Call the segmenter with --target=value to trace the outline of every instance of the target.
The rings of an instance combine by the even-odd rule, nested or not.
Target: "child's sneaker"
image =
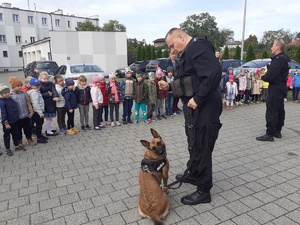
[[[164,114],[160,116],[163,117],[161,118],[167,119],[167,118]]]
[[[85,128],[89,130],[93,129],[88,125],[86,125]]]
[[[21,139],[20,141],[19,139],[18,144],[18,145],[23,147],[24,145]]]
[[[112,124],[108,121],[103,122],[106,124],[104,125],[110,125]]]
[[[24,147],[20,146],[16,146],[15,149],[15,151],[22,151],[20,150],[26,151],[26,149]]]
[[[64,128],[63,128],[61,129],[60,129],[59,133],[62,134],[66,134],[66,132]]]
[[[98,126],[94,127],[94,130],[100,130],[102,129]]]
[[[28,138],[30,139],[26,139],[28,140],[28,144],[31,146],[35,146],[36,144],[35,140],[34,142],[32,138]]]
[[[13,154],[13,153],[10,149],[6,149],[6,153],[8,156],[12,156]]]
[[[100,128],[105,128],[105,125],[100,124],[99,127]]]
[[[80,130],[75,127],[72,127],[74,128],[70,128],[76,133],[80,132]]]
[[[116,121],[116,125],[118,126],[122,126],[121,125],[119,121]]]
[[[81,126],[81,131],[85,131],[85,126]]]
[[[116,124],[114,120],[112,123],[111,121],[111,126],[114,127],[116,126]]]
[[[147,124],[151,123],[152,122],[151,118],[148,118],[147,120]]]
[[[45,140],[49,140],[49,138],[42,135],[41,134],[40,138]]]
[[[137,120],[135,122],[137,125],[139,121]]]
[[[155,121],[157,120],[153,117],[149,118],[152,120],[150,121]]]

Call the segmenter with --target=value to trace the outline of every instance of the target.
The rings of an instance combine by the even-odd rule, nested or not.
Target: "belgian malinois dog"
[[[141,165],[141,169],[139,174],[139,178],[140,192],[138,205],[139,213],[142,218],[148,217],[153,221],[155,225],[163,224],[160,220],[164,220],[167,215],[169,211],[169,204],[166,187],[168,179],[169,163],[166,157],[166,147],[160,135],[155,130],[151,128],[151,132],[154,138],[149,142],[145,140],[139,140],[146,149]]]

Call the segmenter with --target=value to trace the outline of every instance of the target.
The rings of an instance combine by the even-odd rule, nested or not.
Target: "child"
[[[91,95],[93,110],[93,121],[94,129],[97,130],[101,130],[101,128],[105,128],[105,126],[103,125],[101,125],[101,114],[103,102],[103,96],[101,91],[99,87],[100,81],[100,77],[96,76],[93,76],[92,81],[93,82],[91,86]]]
[[[150,123],[155,120],[153,116],[153,112],[155,111],[155,106],[157,98],[157,93],[155,79],[155,74],[152,72],[149,73],[148,91],[148,96],[147,113],[147,123]]]
[[[126,68],[125,69],[125,74],[126,78],[122,80],[121,86],[123,91],[124,98],[123,107],[123,124],[132,123],[131,118],[131,117],[133,102],[134,90],[133,92],[134,85],[134,81],[131,75],[132,75],[132,72],[130,68],[128,67]]]
[[[72,78],[67,78],[65,79],[65,83],[66,87],[62,89],[62,95],[64,96],[65,100],[65,105],[67,113],[68,118],[67,121],[67,126],[68,128],[67,133],[72,135],[79,132],[79,131],[74,125],[74,121],[75,109],[77,108],[77,104],[76,97],[74,90],[74,82]]]
[[[30,83],[29,85],[30,80],[34,77],[30,76],[27,76],[25,79],[25,86],[22,87],[22,91],[26,93],[27,93],[30,88]]]
[[[165,119],[166,119],[166,117],[164,113],[164,104],[165,100],[167,97],[167,91],[159,88],[158,83],[161,79],[162,81],[162,72],[161,68],[158,67],[156,71],[156,80],[155,78],[157,93],[157,98],[155,111],[157,116],[158,121],[159,120],[161,120],[161,117]]]
[[[293,98],[295,103],[296,103],[300,102],[298,101],[298,97],[300,89],[300,66],[299,68],[297,68],[295,76],[294,74],[293,83]]]
[[[75,88],[75,91],[77,103],[78,109],[79,107],[80,116],[81,130],[84,131],[86,129],[90,130],[91,128],[89,125],[89,105],[91,101],[91,88],[88,84],[87,86],[87,79],[84,75],[80,75],[78,79],[78,84]]]
[[[110,125],[110,122],[108,122],[108,94],[106,90],[106,83],[105,79],[103,75],[99,75],[100,79],[100,82],[99,87],[102,93],[103,97],[103,105],[100,112],[100,120],[102,125]],[[103,111],[104,113],[104,121],[103,118]]]
[[[229,81],[226,84],[226,92],[227,90],[226,96],[227,102],[226,100],[227,109],[233,110],[231,109],[233,109],[233,101],[238,94],[237,84],[234,81],[234,75],[230,75],[229,77]]]
[[[245,75],[247,83],[245,93],[245,99],[244,103],[247,104],[249,104],[249,99],[251,94],[252,84],[252,77],[250,73],[248,72],[250,71],[245,71]]]
[[[10,135],[12,135],[13,142],[15,146],[15,150],[27,150],[20,146],[19,147],[18,138],[18,127],[17,122],[19,118],[19,115],[17,103],[10,97],[10,90],[7,85],[0,84],[0,100],[1,120],[3,128],[3,134],[4,144],[6,148],[6,153],[8,156],[12,156],[13,154],[10,148]]]
[[[244,104],[240,101],[244,98],[244,94],[247,86],[247,79],[245,75],[245,71],[242,71],[240,76],[239,79],[239,90],[238,95],[240,96],[239,99],[239,101],[240,99],[239,104]]]
[[[19,146],[23,147],[22,136],[22,130],[23,130],[29,145],[33,146],[37,143],[33,141],[32,136],[32,131],[30,118],[33,116],[33,110],[28,95],[21,90],[22,88],[22,81],[16,77],[9,77],[9,81],[11,85],[12,89],[10,93],[10,97],[17,103],[18,109],[19,120],[17,121],[18,131],[18,140]]]
[[[262,88],[262,80],[259,79],[259,73],[256,72],[254,75],[254,80],[252,82],[252,101],[256,100],[255,101],[257,105],[259,102],[259,95],[261,94]]]
[[[263,81],[262,79],[262,90],[261,97],[261,101],[265,102],[266,98],[267,100],[268,90],[269,82]],[[265,74],[265,68],[261,68],[260,72],[260,76]]]
[[[56,102],[57,119],[57,123],[59,127],[59,133],[62,134],[66,134],[67,126],[66,128],[65,119],[66,112],[65,103],[65,99],[62,94],[62,90],[64,87],[64,81],[61,75],[55,75],[54,79],[55,83],[55,87],[57,92],[59,96],[59,101]]]
[[[109,76],[109,80],[111,80],[107,83],[106,90],[109,96],[109,108],[110,113],[111,125],[112,127],[119,126],[121,125],[119,121],[119,106],[121,102],[122,104],[123,98],[122,89],[120,83],[116,81],[116,76],[114,73],[110,73]],[[115,112],[115,119],[114,116],[114,110]]]
[[[137,74],[136,76],[137,80],[134,85],[135,101],[135,122],[138,123],[139,119],[139,115],[140,107],[142,110],[142,117],[145,123],[147,123],[147,118],[146,105],[148,97],[148,86],[143,80],[142,74]]]
[[[172,90],[170,91],[168,91],[167,100],[166,98],[165,103],[166,115],[169,116],[173,115],[173,104],[174,96]],[[169,84],[170,86],[170,83],[174,80],[173,73],[173,68],[174,67],[170,66],[168,67],[167,68],[167,75],[166,80]]]
[[[33,109],[34,113],[32,117],[32,122],[36,125],[36,129],[37,143],[46,143],[49,138],[42,135],[42,128],[44,121],[44,115],[45,105],[44,100],[39,90],[40,90],[41,82],[36,78],[32,78],[29,83],[31,88],[30,89],[27,93],[30,99]]]
[[[235,74],[234,82],[235,82],[237,86],[237,90],[239,90],[239,79],[241,75],[240,76],[241,72],[240,71],[236,71]],[[237,106],[240,104],[240,95],[236,95],[235,98],[235,102]]]
[[[46,131],[46,136],[55,136],[59,134],[56,131],[52,129],[52,118],[56,117],[56,101],[59,101],[59,96],[55,88],[55,85],[50,81],[50,77],[48,73],[46,71],[42,71],[39,76],[39,81],[40,79],[41,83],[40,91],[43,97],[45,104],[45,110],[44,115],[45,119]]]
[[[284,99],[284,101],[287,101],[288,92],[291,90],[292,90],[292,97],[294,97],[293,94],[294,94],[293,87],[293,78],[290,73],[289,71],[287,78],[287,80],[286,84],[288,91],[287,89],[286,95]]]

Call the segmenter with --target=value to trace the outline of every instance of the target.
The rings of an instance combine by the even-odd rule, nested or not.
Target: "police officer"
[[[287,88],[286,84],[287,78],[289,72],[290,58],[284,54],[284,42],[280,40],[276,40],[273,45],[270,52],[274,55],[271,59],[271,63],[268,67],[267,73],[260,78],[269,83],[268,91],[268,95],[266,101],[266,128],[267,126],[266,134],[262,136],[256,138],[256,140],[261,141],[274,141],[274,137],[278,138],[282,138],[281,131],[284,124],[285,116],[284,103],[284,99],[287,92]]]
[[[194,38],[190,36],[185,32],[177,28],[172,28],[167,34],[165,40],[171,51],[171,53],[180,54],[180,60],[177,66],[175,74],[175,80],[179,77],[184,78],[191,77],[192,81],[193,96],[187,94],[188,90],[180,97],[183,103],[183,110],[185,121],[185,128],[188,144],[188,149],[190,157],[187,163],[187,169],[184,174],[177,174],[176,179],[197,186],[197,190],[189,195],[182,197],[181,202],[187,205],[194,205],[202,203],[207,203],[211,202],[210,190],[213,186],[212,181],[212,153],[218,136],[219,130],[222,126],[219,119],[222,111],[222,102],[221,97],[217,90],[221,77],[222,70],[220,64],[216,58],[214,49],[212,45],[208,40],[199,38]],[[163,89],[169,89],[167,82],[161,81],[158,86]]]

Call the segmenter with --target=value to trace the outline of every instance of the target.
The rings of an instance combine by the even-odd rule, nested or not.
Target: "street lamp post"
[[[245,27],[246,17],[246,16],[247,0],[245,0],[244,11],[243,26],[242,37],[241,52],[241,60],[243,60],[244,44]]]

